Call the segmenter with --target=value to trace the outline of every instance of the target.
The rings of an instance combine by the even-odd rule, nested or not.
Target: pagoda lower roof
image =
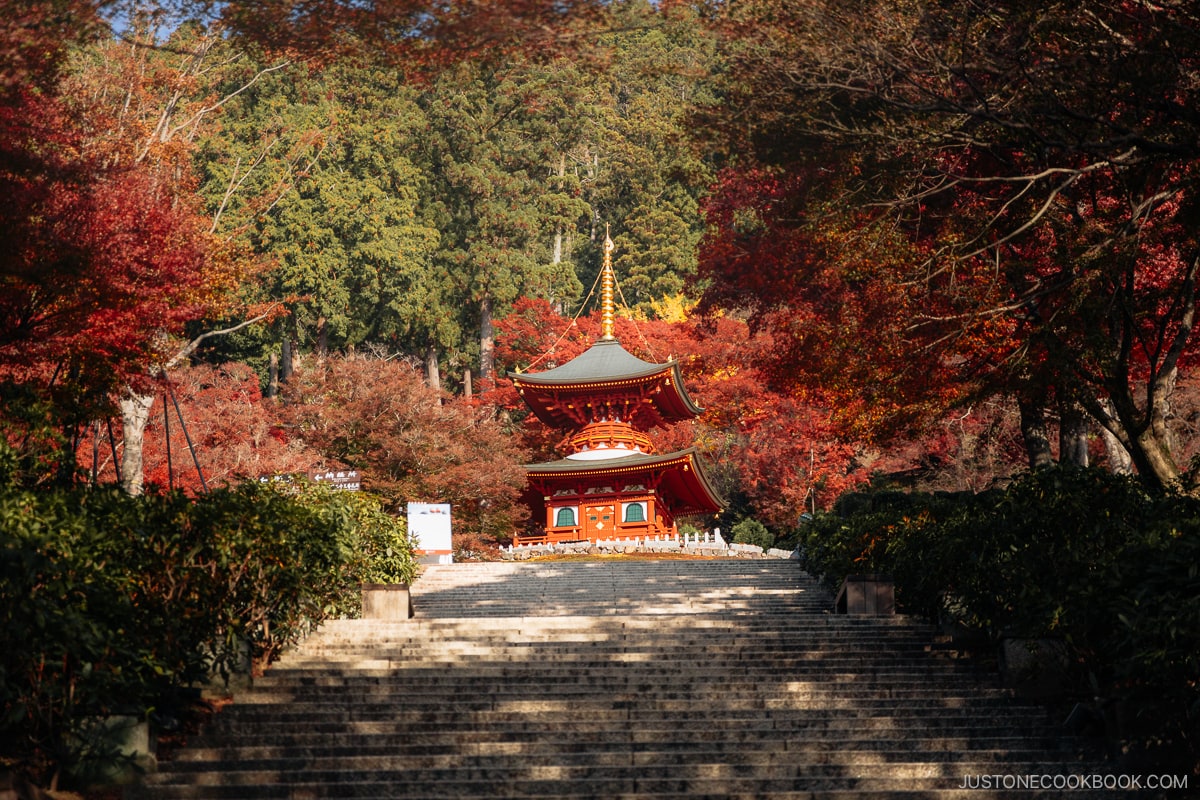
[[[570,403],[575,398],[591,398],[599,401],[608,396],[623,404],[649,403],[654,413],[645,414],[649,409],[638,409],[635,417],[646,426],[663,425],[696,417],[703,411],[687,396],[678,362],[670,361],[660,364],[645,361],[629,353],[614,339],[599,341],[579,356],[565,364],[541,373],[508,373],[527,404],[541,420],[555,427],[578,427],[590,420]],[[660,377],[663,381],[655,391],[651,389]]]
[[[663,454],[635,454],[610,458],[596,459],[565,458],[550,462],[524,465],[529,480],[556,483],[576,479],[586,482],[598,478],[623,476],[627,478],[654,473],[662,477],[659,493],[672,507],[672,512],[678,515],[716,513],[722,509],[723,503],[707,479],[697,457],[697,449],[693,447],[682,451]]]

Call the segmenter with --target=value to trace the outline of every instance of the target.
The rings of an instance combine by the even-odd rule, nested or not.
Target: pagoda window
[[[573,507],[561,507],[556,510],[555,527],[572,527],[576,525],[576,509]]]
[[[645,504],[641,502],[626,503],[624,509],[624,522],[629,523],[638,523],[646,521]]]

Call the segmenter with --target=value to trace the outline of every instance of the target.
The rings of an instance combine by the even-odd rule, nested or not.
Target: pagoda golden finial
[[[615,312],[614,295],[615,279],[612,266],[612,259],[611,255],[615,245],[610,238],[608,226],[606,224],[606,238],[604,242],[604,253],[601,278],[601,340],[614,340],[614,318]]]

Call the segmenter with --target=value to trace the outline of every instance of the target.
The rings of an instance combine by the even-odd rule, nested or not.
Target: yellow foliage
[[[650,305],[657,319],[671,323],[677,323],[686,321],[697,302],[680,293],[657,300],[650,301]]]

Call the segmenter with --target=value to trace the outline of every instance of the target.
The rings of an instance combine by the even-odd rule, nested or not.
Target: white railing
[[[602,551],[615,552],[629,549],[644,553],[690,551],[702,551],[707,554],[718,554],[733,557],[763,557],[775,559],[795,559],[799,557],[797,552],[772,548],[766,551],[755,545],[727,543],[718,528],[711,531],[691,532],[673,536],[618,537],[592,542],[545,542],[513,545],[500,548],[508,558],[523,560],[541,553],[563,553],[574,554],[585,553],[594,548]]]

